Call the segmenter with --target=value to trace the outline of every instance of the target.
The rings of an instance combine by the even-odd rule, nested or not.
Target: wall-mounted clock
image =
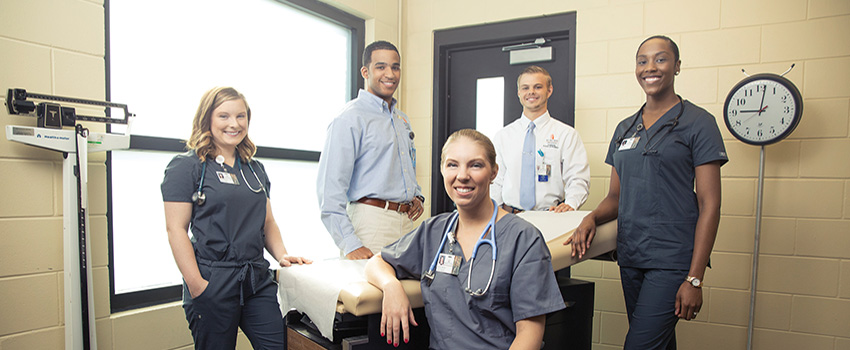
[[[724,120],[729,131],[737,138],[743,142],[754,145],[766,145],[778,142],[788,136],[796,128],[800,121],[803,109],[803,103],[801,95],[797,88],[790,80],[775,74],[757,74],[745,78],[733,87],[727,96],[724,106]]]

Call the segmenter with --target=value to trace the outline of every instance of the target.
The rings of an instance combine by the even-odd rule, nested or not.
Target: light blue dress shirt
[[[354,228],[346,211],[348,203],[364,197],[375,198],[403,203],[412,201],[414,197],[421,195],[421,189],[417,183],[415,172],[415,149],[413,145],[412,132],[407,116],[396,108],[396,99],[390,104],[365,90],[360,90],[357,98],[349,102],[328,127],[326,140],[319,162],[317,191],[322,221],[338,247],[347,254],[364,245],[354,233]]]

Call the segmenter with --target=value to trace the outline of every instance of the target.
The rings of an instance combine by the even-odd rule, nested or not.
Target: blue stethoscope
[[[491,200],[494,206],[494,211],[490,220],[475,245],[469,263],[469,269],[467,279],[467,285],[465,291],[472,296],[482,296],[488,291],[494,275],[497,254],[496,241],[494,237],[495,233],[495,223],[498,211],[498,207],[495,201]],[[491,246],[492,250],[492,262],[490,275],[486,286],[482,289],[472,290],[471,285],[472,268],[478,249],[482,244],[487,244]],[[453,244],[456,241],[453,230],[458,219],[459,214],[456,210],[451,216],[437,252],[429,268],[422,277],[429,279],[429,283],[435,278],[435,272],[439,257],[443,250],[447,239]],[[491,229],[493,232],[490,239],[484,238]]]
[[[243,171],[241,158],[236,157],[239,170],[246,185],[252,192],[256,193],[263,192],[267,193],[265,188],[251,164],[251,162],[247,163],[254,176],[260,185],[259,189],[253,188],[247,180]],[[203,192],[203,185],[205,176],[205,172],[207,163],[204,161],[202,168],[199,184],[197,192],[192,195],[192,201],[201,207],[205,202],[205,195]],[[224,157],[220,155],[215,158],[215,160],[223,169]]]

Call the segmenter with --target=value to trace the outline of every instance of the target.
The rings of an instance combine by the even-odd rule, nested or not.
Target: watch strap
[[[686,278],[686,282],[690,283],[693,286],[697,288],[702,288],[703,284],[703,281],[698,278],[694,276],[689,276]],[[694,284],[694,281],[699,282],[696,284]]]

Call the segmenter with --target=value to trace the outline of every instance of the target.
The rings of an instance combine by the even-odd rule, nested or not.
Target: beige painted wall
[[[403,82],[397,95],[417,134],[431,135],[432,30],[577,10],[576,124],[591,157],[592,191],[586,209],[593,208],[605,193],[610,169],[603,162],[606,145],[617,122],[638,108],[643,96],[633,76],[633,55],[639,42],[649,34],[664,33],[678,41],[684,66],[677,82],[678,92],[718,116],[728,89],[741,78],[740,67],[750,72],[782,72],[794,61],[798,66],[788,75],[802,91],[805,102],[804,120],[789,140],[767,148],[767,171],[755,336],[756,348],[850,349],[850,145],[850,3],[845,0],[703,0],[699,1],[551,0],[506,1],[502,0],[327,0],[332,4],[367,20],[367,42],[381,38],[398,44],[403,56]],[[0,137],[0,190],[5,194],[0,213],[0,349],[62,348],[64,341],[61,198],[61,157],[56,153],[10,142]],[[102,0],[1,0],[0,5],[0,90],[22,86],[31,91],[100,99],[104,97],[104,41]],[[679,343],[690,349],[742,348],[745,343],[759,150],[733,140],[719,119],[731,160],[723,169],[723,216],[713,259],[714,268],[706,274],[705,307],[696,321],[679,323]],[[105,167],[103,154],[90,157],[90,206],[98,343],[100,349],[188,348],[191,341],[179,303],[116,314],[109,314],[106,225]],[[573,274],[596,282],[595,349],[618,349],[627,330],[616,264],[592,261],[576,266]],[[419,137],[416,145],[420,152],[419,179],[426,193],[430,193],[430,139]],[[0,110],[2,125],[35,125],[32,118],[13,116]],[[239,348],[250,348],[241,336]]]

